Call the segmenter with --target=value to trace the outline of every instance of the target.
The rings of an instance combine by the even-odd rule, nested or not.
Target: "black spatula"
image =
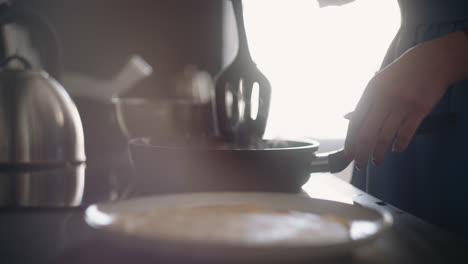
[[[237,25],[239,44],[238,52],[232,63],[219,74],[216,79],[215,95],[216,99],[216,108],[219,132],[222,136],[239,144],[244,146],[254,142],[262,137],[265,130],[269,109],[271,93],[271,87],[269,82],[265,75],[261,73],[252,59],[249,51],[244,24],[242,2],[241,0],[232,0]]]

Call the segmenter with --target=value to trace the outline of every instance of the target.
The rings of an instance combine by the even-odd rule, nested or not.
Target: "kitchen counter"
[[[317,174],[312,176],[308,183],[303,187],[307,194],[314,198],[332,200],[350,203],[356,203],[364,206],[377,208],[382,207],[390,211],[394,219],[394,223],[391,230],[385,234],[381,238],[374,242],[353,252],[343,263],[468,263],[468,242],[458,238],[453,234],[445,232],[437,227],[380,200],[373,197],[338,178],[330,174]]]
[[[59,264],[104,263],[118,264],[123,263],[192,263],[194,261],[166,256],[152,256],[139,252],[127,251],[99,240],[94,233],[83,221],[84,207],[69,209],[0,209],[2,242],[0,242],[0,262],[5,263],[55,263]],[[468,263],[468,243],[436,227],[367,194],[331,174],[313,174],[311,178],[303,187],[304,192],[298,195],[307,195],[314,198],[332,200],[347,203],[356,203],[370,207],[384,207],[391,212],[394,218],[393,228],[376,241],[355,250],[346,255],[330,259],[312,260],[308,263],[323,263]]]

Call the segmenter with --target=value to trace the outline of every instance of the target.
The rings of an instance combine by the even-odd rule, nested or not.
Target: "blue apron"
[[[370,165],[361,171],[354,171],[352,183],[363,190],[367,189],[369,193],[404,210],[435,224],[447,230],[468,238],[468,79],[450,86],[442,99],[435,107],[432,113],[454,113],[456,117],[455,123],[449,127],[441,128],[429,134],[415,136],[406,150],[402,153],[393,153],[388,149],[384,162],[378,166]],[[386,55],[382,67],[389,64],[409,49],[416,45],[442,36],[449,33],[468,27],[468,1],[460,0],[399,0],[402,16],[402,24]]]

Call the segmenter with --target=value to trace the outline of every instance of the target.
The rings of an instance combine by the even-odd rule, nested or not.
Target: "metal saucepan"
[[[129,146],[132,160],[136,170],[135,193],[142,194],[205,191],[259,191],[298,192],[313,172],[338,172],[343,170],[351,163],[346,160],[343,149],[327,153],[317,153],[319,146],[318,141],[286,141],[262,140],[251,146],[244,147],[216,138],[209,139],[203,138],[183,144],[167,146],[153,144],[149,139],[138,138],[130,140]],[[417,133],[422,134],[452,125],[456,119],[452,113],[432,116],[423,121]]]

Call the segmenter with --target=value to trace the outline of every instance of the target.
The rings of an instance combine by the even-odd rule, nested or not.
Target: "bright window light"
[[[342,116],[353,110],[368,81],[379,68],[384,55],[400,24],[400,17],[397,1],[377,0],[358,0],[346,6],[319,8],[316,0],[244,0],[244,14],[250,48],[254,61],[271,82],[273,90],[269,120],[265,137],[309,137],[321,139],[341,139],[346,136],[347,122]]]

